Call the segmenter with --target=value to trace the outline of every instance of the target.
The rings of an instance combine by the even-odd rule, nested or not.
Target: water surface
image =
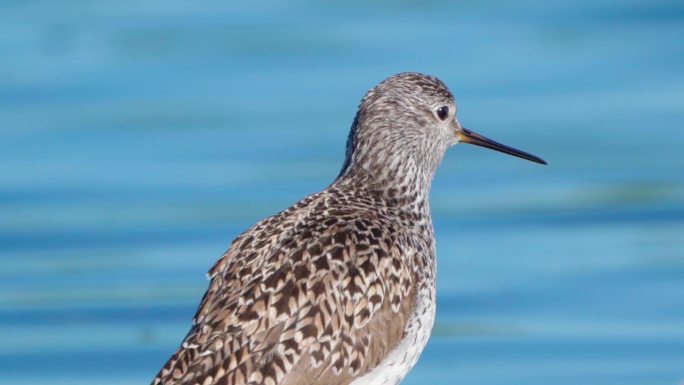
[[[438,314],[433,337],[405,384],[677,384],[684,380],[684,50],[684,9],[679,1],[563,1],[403,2],[260,3],[115,1],[3,2],[0,31],[0,261],[0,384],[146,384],[183,338],[207,282],[203,275],[238,233],[261,218],[281,210],[302,197],[325,187],[342,166],[345,137],[363,92],[391,73],[409,70],[436,74],[449,84],[459,100],[460,119],[467,127],[546,158],[547,168],[478,148],[457,147],[447,155],[433,185],[432,204],[438,244]]]

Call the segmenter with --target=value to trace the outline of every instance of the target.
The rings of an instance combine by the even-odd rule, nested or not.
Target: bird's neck
[[[360,194],[369,194],[382,200],[389,206],[402,211],[408,211],[420,214],[429,215],[428,197],[431,185],[433,171],[424,169],[410,156],[405,156],[394,159],[388,158],[383,162],[364,162],[359,159],[346,162],[339,176],[334,182],[332,186],[346,190],[352,190]]]
[[[443,141],[427,136],[421,129],[400,126],[393,120],[383,119],[381,114],[368,114],[366,108],[361,106],[355,118],[347,142],[346,159],[338,177],[331,187],[339,187],[349,191],[371,194],[392,206],[415,211],[419,208],[421,214],[429,214],[428,197],[433,176],[446,149],[442,147]]]

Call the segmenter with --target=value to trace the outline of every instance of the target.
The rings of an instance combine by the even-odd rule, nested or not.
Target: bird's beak
[[[526,152],[522,151],[516,149],[497,142],[465,128],[461,127],[457,130],[457,135],[459,142],[467,143],[492,149],[504,153],[528,160],[545,165],[548,164],[542,159]]]

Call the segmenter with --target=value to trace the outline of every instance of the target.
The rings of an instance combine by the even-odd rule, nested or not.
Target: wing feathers
[[[153,384],[177,385],[300,384],[343,385],[374,368],[401,339],[412,305],[412,273],[404,264],[403,251],[396,248],[397,234],[390,223],[353,217],[343,212],[327,212],[324,218],[314,218],[309,210],[309,218],[268,219],[236,239],[224,256],[210,271],[211,283],[197,311],[192,329],[179,349],[159,373]],[[289,229],[278,228],[275,222],[288,223]],[[279,215],[291,215],[287,210]]]

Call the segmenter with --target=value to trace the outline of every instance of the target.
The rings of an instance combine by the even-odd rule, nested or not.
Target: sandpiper
[[[177,385],[246,384],[293,385],[397,385],[414,365],[428,340],[435,316],[435,244],[428,198],[432,178],[446,150],[460,142],[486,147],[546,165],[542,159],[491,140],[461,126],[457,119],[454,98],[443,82],[434,77],[416,73],[401,73],[388,78],[372,89],[362,99],[347,141],[346,159],[339,175],[329,187],[258,223],[235,239],[225,253],[208,272],[210,284],[193,319],[192,327],[179,348],[154,378],[152,384]]]

